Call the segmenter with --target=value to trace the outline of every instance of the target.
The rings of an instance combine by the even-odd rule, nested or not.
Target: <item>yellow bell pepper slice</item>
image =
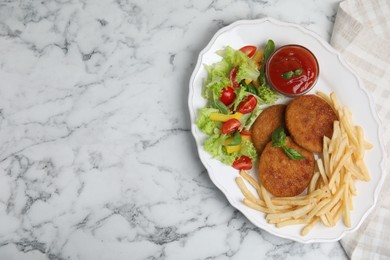
[[[262,59],[264,54],[263,50],[260,49],[258,50],[257,51],[252,58],[252,59],[255,63],[259,64],[261,60]]]
[[[242,139],[242,141],[248,141],[246,140],[251,141],[251,136],[247,135],[241,135]]]
[[[228,115],[220,113],[214,112],[212,113],[210,113],[210,120],[215,121],[221,122],[225,122],[229,120],[234,118],[238,120],[244,115],[238,112],[237,112],[233,114],[228,114]]]
[[[258,78],[257,80],[252,81],[252,84],[256,87],[258,88],[260,85]]]
[[[238,152],[241,148],[241,144],[233,146],[228,146],[228,144],[230,144],[232,142],[233,138],[230,138],[225,141],[225,147],[228,154],[230,154],[234,152]],[[247,135],[241,135],[242,139],[242,141],[251,140],[251,137]]]
[[[241,148],[241,144],[233,146],[229,146],[229,145],[233,140],[233,138],[230,138],[225,141],[225,147],[228,154],[230,154],[234,152],[238,152]]]
[[[228,154],[230,154],[234,152],[238,152],[241,148],[241,145],[232,146],[228,146],[226,145],[225,147]]]

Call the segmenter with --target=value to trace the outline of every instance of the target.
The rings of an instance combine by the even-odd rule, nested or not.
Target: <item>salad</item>
[[[225,164],[230,165],[239,170],[247,170],[251,169],[253,164],[258,158],[256,150],[251,140],[251,127],[264,108],[264,105],[274,104],[280,96],[268,86],[265,76],[265,63],[275,49],[275,45],[272,40],[268,40],[263,50],[254,46],[249,45],[236,50],[228,46],[216,53],[222,57],[222,60],[212,65],[205,65],[208,75],[204,82],[202,91],[202,95],[207,101],[206,106],[200,109],[196,123],[199,129],[208,136],[204,143],[204,149],[214,157]]]

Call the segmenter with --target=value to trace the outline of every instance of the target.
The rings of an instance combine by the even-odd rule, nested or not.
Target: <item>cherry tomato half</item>
[[[221,130],[223,134],[229,134],[233,133],[238,130],[238,129],[241,125],[241,122],[238,120],[234,118],[233,119],[229,119],[229,120],[223,123]]]
[[[236,96],[234,89],[229,86],[227,88],[223,88],[222,93],[220,99],[220,101],[226,105],[227,106],[231,104],[234,100]]]
[[[248,55],[249,58],[253,57],[253,56],[255,53],[257,49],[255,46],[247,45],[249,46],[245,46],[240,49],[240,51]]]
[[[239,87],[240,83],[239,85],[239,82],[236,81],[237,69],[238,71],[237,67],[234,67],[230,72],[229,77],[232,84],[233,88],[235,88],[235,89]]]
[[[248,156],[242,155],[234,161],[232,165],[233,167],[234,168],[238,170],[250,170],[252,167],[252,162],[250,158]]]
[[[240,103],[238,107],[237,111],[243,114],[245,114],[249,113],[253,111],[257,104],[257,100],[254,95],[250,95]]]

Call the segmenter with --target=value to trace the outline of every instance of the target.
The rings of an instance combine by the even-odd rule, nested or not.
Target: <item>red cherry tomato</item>
[[[247,130],[243,130],[239,133],[242,135],[247,136],[251,136],[251,132]]]
[[[233,133],[238,130],[238,129],[241,125],[241,122],[238,120],[234,118],[233,119],[229,119],[229,120],[223,123],[221,130],[223,134],[229,134]]]
[[[229,77],[232,84],[233,88],[238,88],[240,84],[236,81],[237,69],[237,67],[234,67],[230,72],[230,73]]]
[[[250,170],[252,167],[252,162],[250,158],[248,156],[242,155],[234,161],[232,165],[233,167],[234,168],[238,170]]]
[[[250,95],[240,103],[238,107],[237,111],[243,114],[245,114],[249,113],[253,111],[257,104],[257,99],[252,95]]]
[[[228,87],[223,89],[222,92],[220,99],[220,101],[226,105],[227,106],[231,104],[234,100],[236,96],[234,89],[229,86]]]
[[[253,56],[255,53],[257,49],[255,46],[247,45],[249,46],[245,46],[240,49],[240,51],[248,55],[249,58],[253,57]]]

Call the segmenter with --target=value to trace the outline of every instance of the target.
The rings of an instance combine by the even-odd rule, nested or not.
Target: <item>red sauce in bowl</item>
[[[277,91],[287,96],[298,96],[307,93],[314,86],[317,81],[319,73],[319,68],[317,60],[313,53],[306,48],[300,45],[285,45],[276,50],[269,58],[266,65],[266,74],[268,83]]]

